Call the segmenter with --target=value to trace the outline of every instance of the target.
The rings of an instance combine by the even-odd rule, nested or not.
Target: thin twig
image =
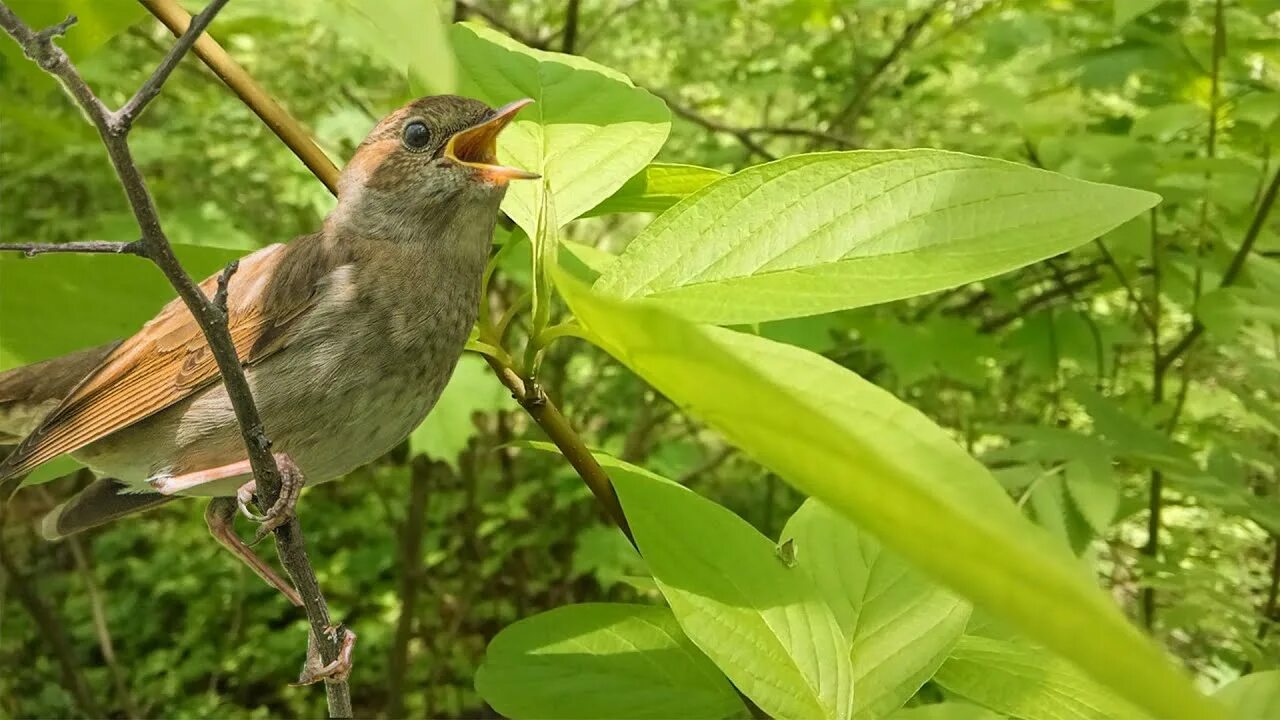
[[[1277,170],[1266,190],[1241,243],[1224,273],[1219,284],[1219,289],[1233,285],[1239,277],[1248,258],[1271,212],[1280,189],[1280,170]],[[1157,360],[1157,365],[1162,372],[1187,351],[1205,330],[1202,320],[1197,316],[1188,332]]]
[[[667,95],[650,90],[664,101],[675,114],[714,132],[725,134],[732,136],[750,152],[770,161],[777,159],[775,155],[770,152],[752,138],[751,134],[740,128],[733,127],[705,117],[692,109],[677,102]]]
[[[274,504],[280,493],[280,475],[230,334],[225,313],[204,294],[178,261],[163,230],[147,185],[133,158],[127,140],[132,119],[155,97],[171,72],[228,0],[214,0],[186,24],[186,32],[126,108],[130,114],[111,113],[92,91],[62,49],[50,40],[67,29],[73,20],[36,33],[0,1],[0,26],[19,43],[26,55],[60,82],[97,130],[141,232],[140,244],[143,252],[164,273],[198,324],[216,361],[238,423],[260,495],[268,506]],[[327,634],[332,623],[307,556],[296,518],[276,529],[277,548],[286,569],[302,595],[324,663],[337,659],[343,632]],[[331,717],[351,717],[349,685],[343,680],[326,682]]]
[[[146,257],[145,250],[140,241],[126,242],[94,241],[82,241],[80,242],[54,243],[0,243],[0,252],[20,252],[26,257],[33,257],[39,255],[53,253],[89,253],[112,254],[129,254]]]
[[[1108,248],[1101,237],[1094,240],[1106,264],[1110,266],[1124,289],[1129,299],[1135,306],[1142,320],[1149,330],[1154,328],[1154,321],[1146,305],[1141,299],[1123,269]]]
[[[886,54],[879,59],[859,85],[858,89],[842,109],[838,111],[828,125],[829,128],[846,126],[855,123],[865,110],[884,75],[892,66],[914,43],[924,28],[944,4],[946,0],[934,0],[920,15],[906,25],[894,44]]]

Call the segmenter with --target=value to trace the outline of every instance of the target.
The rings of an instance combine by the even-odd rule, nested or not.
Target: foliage
[[[1280,258],[1273,152],[1280,135],[1280,9],[1268,0],[1016,4],[991,1],[686,3],[468,2],[313,3],[232,2],[212,33],[310,127],[334,158],[346,157],[376,117],[412,93],[451,87],[496,105],[529,96],[537,101],[504,135],[499,158],[544,175],[509,192],[478,340],[500,347],[558,403],[614,482],[639,552],[604,524],[589,492],[475,357],[465,357],[437,411],[391,456],[306,496],[301,514],[330,604],[361,636],[352,683],[360,715],[628,717],[1032,718],[1273,717],[1280,694],[1276,585],[1280,572]],[[64,652],[7,591],[0,625],[0,715],[95,715],[73,691],[75,676],[114,715],[318,715],[319,694],[284,688],[299,661],[305,619],[206,541],[195,506],[176,505],[57,546],[39,544],[27,528],[80,478],[68,478],[21,493],[5,524],[6,579],[35,587],[70,640]],[[135,148],[187,268],[205,275],[245,250],[312,230],[333,202],[243,107],[191,59],[142,121]],[[25,142],[0,144],[3,239],[121,239],[122,205],[95,140],[46,79],[0,42],[6,127]],[[161,280],[129,257],[0,257],[0,368],[42,359],[129,333],[167,298]],[[97,3],[67,45],[105,95],[135,87],[170,39],[130,3]],[[14,3],[34,23],[89,2]]]

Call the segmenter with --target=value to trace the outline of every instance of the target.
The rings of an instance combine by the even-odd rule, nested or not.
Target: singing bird
[[[318,232],[258,250],[240,261],[227,286],[228,327],[274,451],[295,463],[309,484],[333,480],[382,455],[409,435],[432,409],[452,373],[478,313],[482,280],[500,203],[510,180],[538,178],[536,174],[496,164],[496,137],[529,99],[494,110],[478,100],[440,95],[410,102],[378,122],[340,175],[337,205]],[[67,452],[101,477],[44,519],[43,533],[52,540],[189,495],[215,497],[207,517],[214,536],[297,604],[297,593],[238,538],[230,526],[237,504],[224,499],[252,492],[252,474],[232,407],[204,337],[184,303],[175,299],[128,340],[0,373],[0,435],[26,436],[0,465],[0,482],[19,477],[42,463]],[[218,281],[215,275],[200,286],[212,298]]]

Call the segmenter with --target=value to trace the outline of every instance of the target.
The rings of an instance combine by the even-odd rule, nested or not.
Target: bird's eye
[[[425,124],[420,121],[412,121],[405,126],[403,133],[403,141],[407,148],[414,150],[420,150],[426,147],[430,141],[430,132]]]

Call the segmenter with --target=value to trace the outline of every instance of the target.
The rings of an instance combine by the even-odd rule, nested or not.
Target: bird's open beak
[[[446,145],[445,157],[457,163],[474,169],[484,178],[504,183],[513,179],[538,179],[541,175],[516,168],[497,164],[496,145],[498,135],[511,122],[518,111],[534,101],[526,98],[508,104],[497,110],[493,116],[481,123],[453,135]]]

